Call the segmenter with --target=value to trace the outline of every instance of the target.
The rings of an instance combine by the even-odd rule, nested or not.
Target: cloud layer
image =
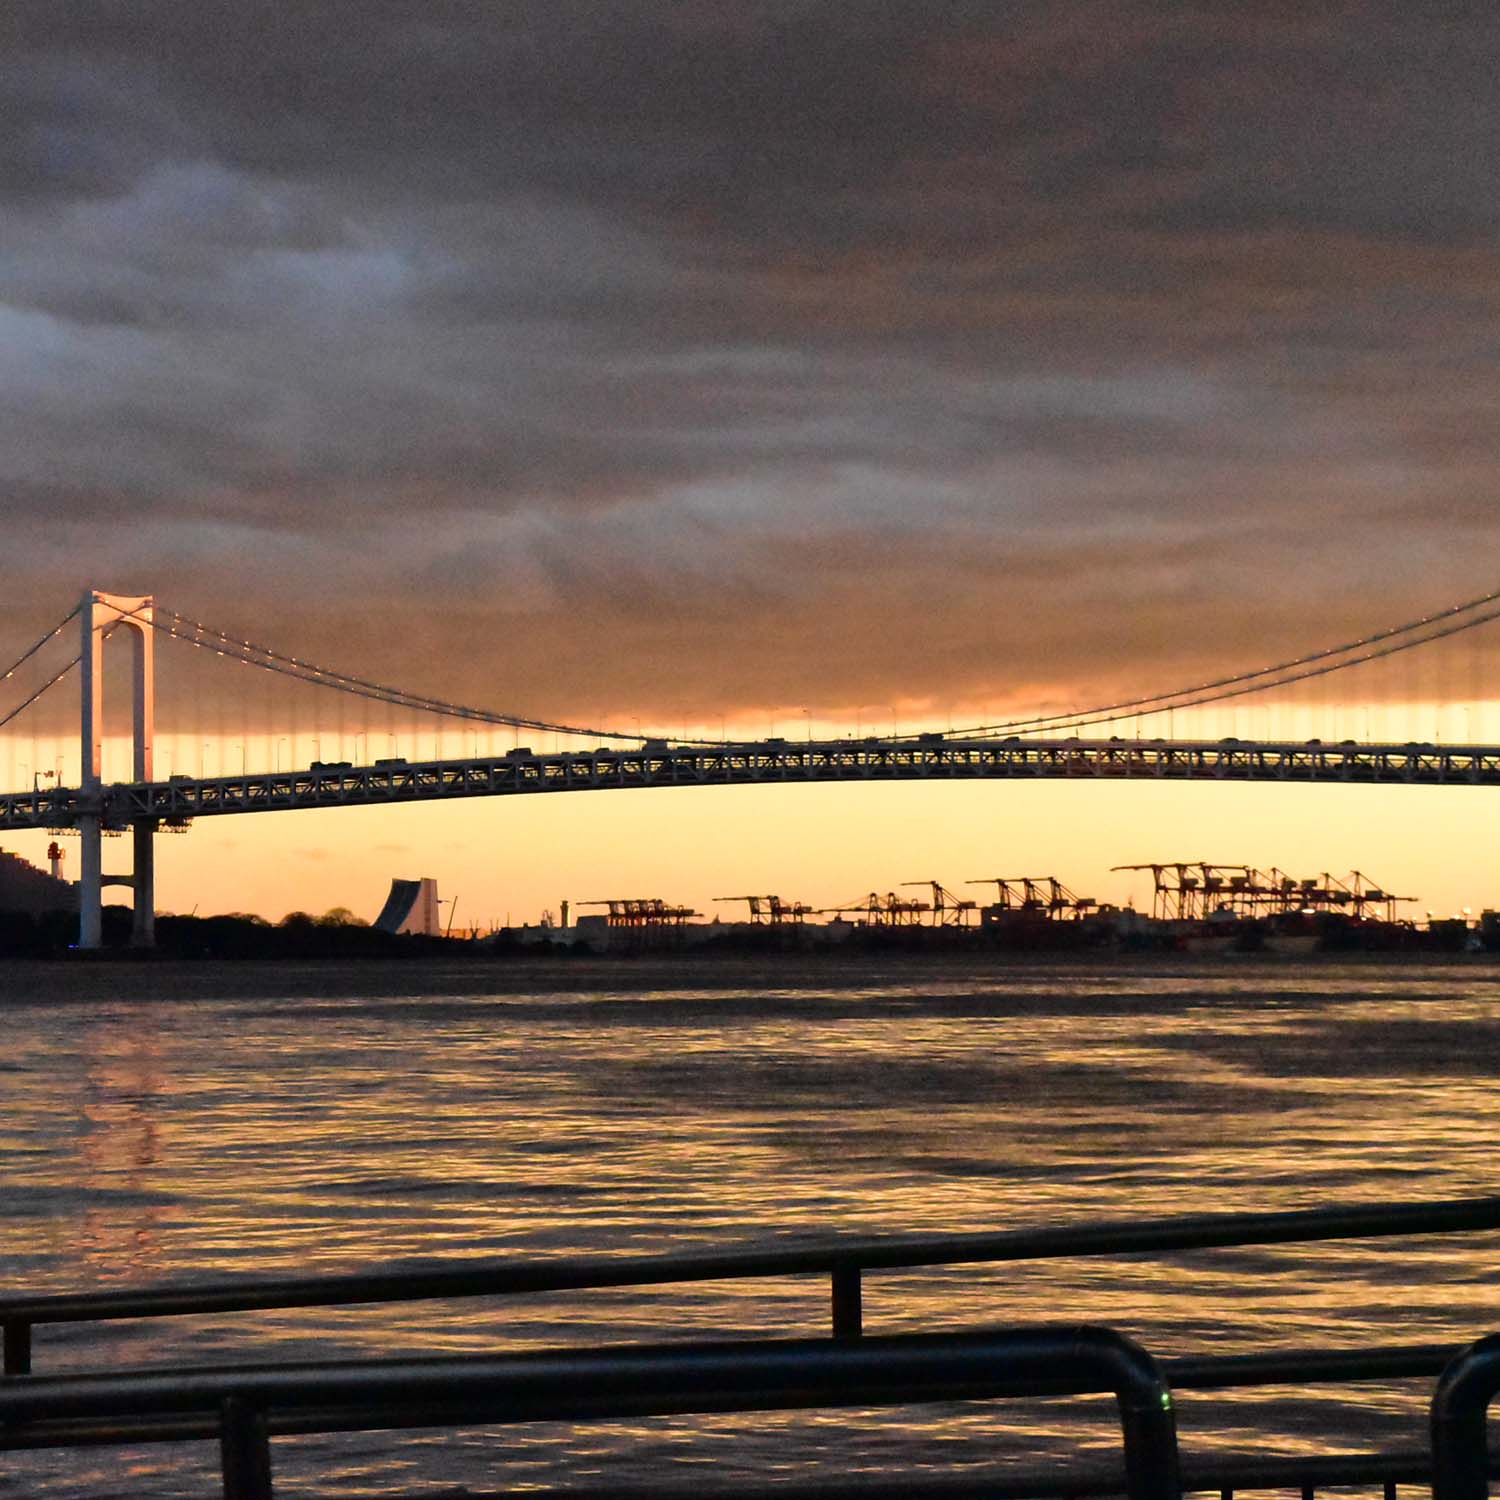
[[[761,703],[988,702],[1058,684],[1170,679],[1202,662],[1239,665],[1475,592],[1494,582],[1500,284],[1497,274],[1500,19],[1490,6],[1277,6],[761,0],[711,7],[664,0],[302,4],[275,14],[238,4],[11,0],[0,118],[0,491],[10,583],[0,623],[18,638],[83,585],[155,591],[175,606],[314,656],[525,712],[707,715]]]

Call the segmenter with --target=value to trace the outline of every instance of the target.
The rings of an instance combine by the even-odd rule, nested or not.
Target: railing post
[[[31,1324],[25,1320],[8,1320],[3,1323],[3,1374],[7,1376],[31,1374]]]
[[[1122,1428],[1128,1495],[1133,1500],[1182,1500],[1182,1488],[1174,1402],[1170,1390],[1151,1356],[1127,1338],[1100,1330],[1098,1335],[1115,1340],[1120,1354],[1117,1391]]]
[[[1434,1500],[1488,1500],[1488,1459],[1486,1424],[1488,1406],[1500,1385],[1500,1335],[1490,1335],[1475,1342],[1448,1364],[1437,1384],[1431,1405],[1431,1421]]]
[[[831,1272],[832,1325],[833,1337],[837,1339],[859,1339],[862,1335],[862,1280],[860,1266],[839,1266]]]
[[[225,1500],[273,1500],[268,1432],[264,1413],[240,1397],[229,1396],[220,1403],[221,1467]]]

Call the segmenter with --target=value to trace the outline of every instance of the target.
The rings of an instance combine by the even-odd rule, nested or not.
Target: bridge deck
[[[137,818],[175,819],[336,806],[361,806],[467,797],[652,787],[923,779],[1082,778],[1414,785],[1500,785],[1500,746],[1296,742],[1034,739],[970,740],[940,738],[917,740],[768,741],[706,746],[658,745],[538,754],[517,750],[495,757],[350,766],[107,785],[93,802],[76,788],[58,788],[0,796],[0,829],[67,828],[82,815],[98,809],[109,825],[125,826]]]

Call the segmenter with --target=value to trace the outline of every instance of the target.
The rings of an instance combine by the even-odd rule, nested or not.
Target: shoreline
[[[1023,953],[882,955],[829,953],[762,956],[663,955],[496,958],[472,953],[391,958],[337,956],[191,959],[108,952],[83,958],[0,960],[0,1013],[14,1004],[110,1001],[141,1002],[231,998],[281,998],[291,989],[327,999],[477,998],[606,989],[628,994],[691,989],[737,993],[759,988],[774,993],[834,981],[879,987],[947,977],[983,985],[988,977],[1093,975],[1102,982],[1224,978],[1230,974],[1287,980],[1332,971],[1398,976],[1459,969],[1486,976],[1500,972],[1500,954],[1443,952],[1358,952],[1308,955],[1131,953],[1100,955]]]

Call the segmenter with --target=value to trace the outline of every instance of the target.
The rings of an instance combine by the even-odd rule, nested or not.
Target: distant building
[[[442,935],[436,879],[424,877],[419,879],[393,879],[387,901],[374,923],[375,928],[389,933],[412,934],[436,937]]]
[[[34,915],[54,911],[76,911],[78,906],[76,885],[49,874],[13,853],[0,850],[0,911],[25,912]],[[59,866],[60,854],[53,864]]]
[[[567,919],[568,903],[563,902],[563,922],[554,922],[549,913],[544,915],[539,925],[526,924],[519,928],[506,929],[504,935],[525,947],[543,946],[565,949],[580,946],[597,953],[609,951],[612,946],[609,919],[603,914],[582,915],[570,924]]]

